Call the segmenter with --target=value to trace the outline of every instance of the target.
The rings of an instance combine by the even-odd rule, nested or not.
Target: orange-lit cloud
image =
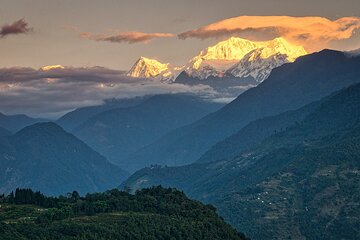
[[[132,44],[135,43],[147,43],[154,39],[159,38],[167,38],[176,36],[174,34],[166,33],[149,33],[137,32],[133,31],[131,32],[122,32],[112,35],[93,35],[92,33],[88,32],[83,33],[80,35],[82,38],[89,39],[97,41],[106,41],[116,43],[121,43],[123,42]]]
[[[23,19],[20,19],[11,24],[7,24],[3,25],[0,29],[0,37],[4,37],[8,35],[23,34],[25,34],[33,30],[29,27],[27,22]]]
[[[179,39],[194,38],[204,39],[212,37],[218,37],[234,35],[245,36],[249,38],[255,38],[254,40],[261,38],[271,38],[280,36],[285,38],[289,41],[294,43],[303,45],[308,51],[312,51],[327,47],[331,41],[343,40],[351,38],[356,30],[360,28],[360,18],[354,17],[345,17],[333,21],[322,17],[301,17],[279,16],[241,16],[227,19],[189,31],[178,34]]]

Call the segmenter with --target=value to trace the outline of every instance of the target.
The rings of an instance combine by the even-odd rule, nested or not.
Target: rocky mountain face
[[[173,81],[182,68],[180,67],[174,67],[172,66],[168,63],[162,63],[154,59],[150,59],[145,57],[140,57],[133,66],[127,74],[127,76],[133,77],[136,78],[148,78],[166,82],[170,82]]]
[[[259,83],[266,79],[270,74],[271,70],[284,64],[289,62],[287,54],[276,53],[267,58],[263,58],[262,55],[264,49],[255,49],[249,53],[242,59],[232,67],[226,71],[226,74],[240,78],[252,77],[257,83]]]
[[[218,43],[202,51],[196,56],[186,65],[185,70],[188,74],[190,76],[201,79],[206,79],[211,76],[216,77],[223,77],[225,73],[233,75],[235,77],[241,77],[252,76],[259,82],[265,79],[269,74],[273,68],[281,65],[286,62],[292,62],[300,56],[307,54],[303,47],[292,45],[282,38],[277,38],[271,41],[255,42],[235,37],[232,37],[227,40]],[[267,64],[266,68],[267,70],[265,76],[260,76],[260,78],[256,78],[257,72],[259,72],[259,61],[272,62],[271,64]],[[254,62],[254,64],[244,64],[247,62]],[[241,73],[243,72],[248,72],[248,75]]]

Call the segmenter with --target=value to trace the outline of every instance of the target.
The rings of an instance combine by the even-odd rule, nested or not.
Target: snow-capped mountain
[[[48,71],[56,69],[64,69],[65,67],[61,65],[47,65],[49,66],[44,66],[39,69],[39,70],[44,71]]]
[[[240,38],[232,37],[227,40],[223,41],[202,51],[196,56],[186,65],[185,70],[189,76],[201,79],[205,79],[211,76],[216,77],[221,77],[225,75],[225,73],[230,73],[236,77],[259,76],[260,78],[255,81],[261,81],[265,79],[274,67],[277,67],[287,62],[292,62],[298,57],[307,54],[303,47],[290,44],[284,38],[279,38],[269,41],[255,42]],[[286,61],[284,61],[284,55],[285,57]]]
[[[162,63],[154,59],[152,59],[144,57],[140,57],[130,70],[127,75],[131,77],[140,78],[151,78],[156,79],[162,81],[172,81],[182,69],[180,68],[171,66],[169,63]]]
[[[266,58],[262,58],[262,53],[264,49],[255,49],[249,53],[235,65],[226,71],[226,74],[240,78],[252,77],[255,81],[259,83],[266,79],[270,74],[273,69],[282,65],[289,62],[288,57],[286,54],[277,53]]]
[[[247,78],[250,77],[254,78],[255,82],[260,82],[267,78],[272,69],[288,62],[292,62],[300,56],[308,54],[302,46],[293,45],[282,38],[277,38],[267,41],[256,42],[236,37],[232,37],[207,48],[194,57],[186,64],[180,67],[175,67],[168,63],[161,63],[157,60],[141,57],[134,65],[128,73],[128,76],[140,78],[150,78],[166,82],[173,82],[183,70],[188,77],[203,80],[212,77],[220,78],[225,77]]]
[[[231,67],[244,57],[247,53],[256,48],[256,43],[251,41],[234,37],[232,37],[225,41],[222,41],[213,46],[209,47],[201,52],[196,56],[191,59],[186,65],[185,70],[189,76],[194,77],[201,79],[205,79],[211,76],[217,76],[221,77],[225,71]]]

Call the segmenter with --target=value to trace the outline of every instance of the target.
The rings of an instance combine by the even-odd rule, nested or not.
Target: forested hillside
[[[246,239],[244,235],[239,233],[217,216],[215,208],[210,205],[204,205],[199,202],[188,199],[183,192],[172,189],[167,189],[159,187],[137,191],[135,195],[114,189],[103,193],[88,194],[83,198],[76,192],[56,198],[52,197],[46,197],[39,192],[34,192],[29,189],[18,189],[12,194],[0,197],[0,239],[4,240],[27,239],[31,240],[38,239],[85,239],[89,240],[128,239],[199,239],[237,240]]]
[[[360,85],[357,84],[341,91],[323,100],[314,111],[310,113],[301,121],[267,138],[256,146],[239,153],[236,157],[208,163],[198,163],[181,167],[154,167],[141,170],[128,179],[124,185],[135,189],[158,184],[175,187],[182,189],[192,197],[215,205],[219,209],[219,213],[234,226],[248,234],[251,239],[356,239],[360,238],[359,217],[360,209],[358,203],[360,196],[360,177],[359,173],[360,165]]]

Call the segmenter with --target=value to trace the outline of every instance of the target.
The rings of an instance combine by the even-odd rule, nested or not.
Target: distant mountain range
[[[151,96],[143,96],[141,97],[128,98],[116,99],[112,99],[104,100],[104,103],[96,106],[91,106],[78,108],[60,117],[56,122],[58,124],[66,130],[71,132],[77,127],[90,118],[96,115],[96,114],[117,108],[123,108],[135,106],[139,104]]]
[[[237,38],[230,38],[204,50],[183,66],[178,68],[142,57],[128,74],[132,77],[150,78],[155,81],[193,85],[205,83],[215,88],[238,89],[244,92],[229,104],[220,104],[192,94],[164,94],[122,99],[105,100],[102,105],[79,108],[66,114],[53,123],[23,115],[0,115],[0,193],[8,193],[18,187],[39,190],[49,195],[65,194],[77,189],[81,194],[106,190],[119,185],[128,192],[159,184],[180,189],[198,200],[215,205],[225,220],[254,239],[360,239],[359,221],[360,172],[360,58],[358,54],[328,50],[306,55],[302,47],[294,46],[280,38],[265,42],[253,42]],[[152,188],[159,193],[168,193],[177,200],[180,192],[160,188]],[[108,213],[103,201],[87,209],[95,208]],[[55,65],[43,67],[41,72],[64,67]],[[132,195],[110,191],[125,201],[123,197]],[[157,201],[152,195],[144,201],[151,204]],[[134,173],[126,181],[130,171]]]
[[[307,54],[303,47],[292,45],[282,38],[277,38],[271,41],[255,42],[235,37],[232,37],[207,48],[191,59],[184,66],[174,66],[168,63],[160,63],[158,60],[141,57],[134,65],[128,73],[128,76],[140,78],[151,78],[166,82],[179,82],[184,83],[184,79],[179,77],[180,73],[185,73],[188,79],[195,81],[199,81],[204,84],[210,84],[213,82],[205,80],[216,78],[225,80],[236,79],[237,85],[244,85],[243,79],[251,78],[254,84],[258,84],[269,76],[271,70],[285,63],[292,62],[300,56]]]
[[[106,184],[115,180],[119,182],[126,174],[122,169],[132,172],[147,166],[159,164],[174,166],[189,164],[197,161],[202,164],[231,158],[246,150],[255,146],[275,132],[280,132],[297,122],[301,122],[304,118],[317,107],[314,101],[359,81],[360,67],[360,57],[350,56],[338,51],[326,50],[301,57],[293,63],[284,64],[272,71],[269,77],[257,86],[240,95],[236,100],[225,106],[204,100],[196,96],[188,94],[167,94],[126,99],[110,100],[101,105],[76,109],[55,122],[74,135],[69,134],[56,125],[34,125],[13,134],[8,129],[16,130],[39,120],[23,116],[2,116],[4,129],[1,130],[4,166],[2,171],[10,175],[2,180],[7,191],[16,185],[37,187],[45,179],[33,179],[34,183],[26,182],[28,172],[33,166],[26,161],[28,155],[33,162],[45,160],[58,156],[52,163],[73,159],[74,165],[63,171],[69,171],[70,177],[74,177],[77,168],[81,169],[75,163],[85,161],[81,156],[63,152],[59,149],[72,149],[76,144],[83,145],[83,154],[103,160],[102,165],[97,167],[102,172],[95,172],[94,165],[84,166],[79,176],[84,177],[91,171],[94,178],[107,175],[104,182],[93,181],[95,185],[82,187],[76,189],[92,191],[105,188]],[[24,168],[18,169],[8,166],[13,158],[20,162]],[[43,132],[54,131],[56,136],[46,134],[40,138],[32,138]],[[24,131],[29,134],[22,138],[14,138]],[[19,147],[23,142],[31,143],[30,147]],[[31,174],[52,166],[31,170]],[[109,168],[117,170],[117,174],[108,173]],[[27,119],[18,123],[10,119]],[[107,160],[120,166],[120,169],[111,164]],[[58,145],[46,145],[56,141]],[[47,126],[42,128],[33,126]],[[312,102],[309,106],[302,107]],[[69,187],[64,183],[64,188]]]
[[[174,129],[191,123],[214,111],[218,110],[223,104],[214,103],[202,99],[196,96],[188,94],[165,94],[145,97],[132,100],[129,99],[125,101],[121,100],[110,107],[106,104],[101,107],[89,108],[80,109],[72,113],[67,115],[67,119],[87,119],[72,130],[72,133],[96,150],[105,156],[112,162],[129,171],[134,171],[145,166],[129,160],[128,156],[143,147],[159,138],[168,132]],[[99,113],[89,116],[89,112],[94,113],[99,110]],[[58,121],[64,123],[65,116]]]
[[[67,133],[60,127],[53,123],[37,123],[23,129],[12,135],[0,138],[0,192],[9,192],[18,187],[35,189],[51,195],[65,194],[74,190],[77,190],[82,193],[101,191],[114,187],[116,183],[125,179],[129,175],[124,171],[107,161],[106,158],[97,153],[84,143],[71,134]]]
[[[129,175],[124,169],[134,171],[146,166],[129,161],[127,156],[157,139],[169,131],[197,120],[206,115],[221,108],[224,104],[212,102],[191,94],[165,94],[124,99],[115,99],[105,100],[103,104],[96,106],[83,107],[70,112],[61,117],[54,124],[42,119],[36,119],[23,115],[9,115],[0,114],[0,192],[8,192],[18,187],[29,187],[52,195],[63,194],[76,189],[82,193],[100,191],[116,186]],[[109,160],[117,165],[112,164]]]
[[[34,123],[43,122],[48,121],[44,119],[32,118],[28,116],[23,114],[11,115],[6,115],[2,113],[0,113],[0,127],[1,127],[11,132],[15,132],[27,126],[34,124]]]
[[[358,239],[360,235],[358,225],[360,208],[358,202],[360,195],[359,181],[360,155],[360,84],[356,84],[296,110],[265,118],[252,122],[232,137],[227,139],[228,145],[235,148],[221,148],[222,142],[213,152],[217,149],[229,150],[238,153],[228,157],[220,152],[221,159],[211,159],[180,167],[163,167],[155,166],[138,171],[127,180],[123,185],[135,190],[140,188],[159,184],[179,188],[196,199],[214,204],[224,218],[234,226],[243,231],[252,239]],[[240,136],[250,139],[253,134],[257,142],[244,147],[244,143],[239,145]],[[270,128],[263,137],[260,131],[268,126]]]
[[[173,165],[182,165],[192,163],[201,157],[211,146],[224,139],[234,134],[252,121],[264,117],[278,114],[289,110],[293,110],[320,99],[333,92],[339,90],[352,84],[360,82],[360,57],[349,57],[342,52],[330,50],[323,50],[323,51],[298,58],[294,63],[283,65],[273,70],[268,78],[256,87],[245,92],[232,102],[214,113],[210,114],[196,122],[170,132],[164,136],[140,150],[131,156],[131,161],[140,165],[160,164]]]

